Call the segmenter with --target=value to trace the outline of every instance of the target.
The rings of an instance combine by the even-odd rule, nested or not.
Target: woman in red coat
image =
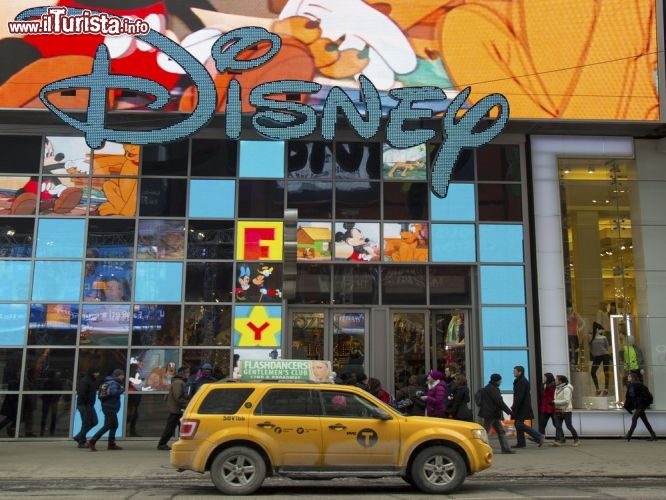
[[[543,384],[541,396],[539,423],[539,432],[545,435],[545,431],[549,420],[552,420],[554,427],[555,425],[554,415],[555,411],[555,407],[553,403],[556,385],[555,378],[552,373],[548,372],[543,375]],[[556,441],[560,441],[560,436],[556,436]]]

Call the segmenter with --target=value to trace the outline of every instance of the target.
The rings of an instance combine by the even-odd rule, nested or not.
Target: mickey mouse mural
[[[336,241],[335,252],[336,259],[341,260],[364,262],[375,261],[379,259],[379,253],[377,245],[370,237],[366,237],[362,226],[367,226],[370,230],[374,229],[375,224],[357,224],[353,222],[346,222],[341,224],[336,224],[335,243]],[[378,234],[378,226],[376,231]]]

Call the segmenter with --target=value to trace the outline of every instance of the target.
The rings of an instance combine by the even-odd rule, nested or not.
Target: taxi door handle
[[[334,430],[343,430],[347,428],[347,427],[341,424],[334,424],[329,426],[329,429]]]
[[[262,428],[269,427],[267,428],[275,427],[275,423],[274,425],[272,422],[265,422],[261,423],[258,423],[257,426]]]

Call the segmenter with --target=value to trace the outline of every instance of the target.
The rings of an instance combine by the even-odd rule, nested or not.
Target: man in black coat
[[[517,443],[510,448],[525,448],[526,444],[525,433],[529,434],[532,440],[541,447],[545,440],[545,436],[524,423],[526,419],[534,420],[534,414],[532,408],[529,382],[524,375],[525,368],[519,365],[514,367],[514,375],[515,379],[513,384],[514,396],[511,412],[515,423]]]
[[[100,374],[100,369],[92,367],[87,370],[85,375],[81,377],[77,385],[77,409],[80,415],[81,421],[81,428],[78,434],[74,435],[74,440],[78,442],[78,448],[86,448],[87,433],[98,424],[98,419],[94,406],[96,399],[97,388],[99,383],[97,379]]]
[[[497,433],[502,452],[504,454],[511,454],[516,453],[510,447],[502,424],[503,416],[503,412],[510,414],[511,410],[506,404],[503,399],[499,388],[502,379],[501,375],[495,373],[490,376],[490,381],[481,391],[482,396],[479,407],[478,416],[483,417],[483,425],[487,433],[492,426]]]

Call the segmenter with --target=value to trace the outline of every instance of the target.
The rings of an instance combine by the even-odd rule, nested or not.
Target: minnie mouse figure
[[[344,232],[337,232],[335,236],[335,242],[346,242],[352,249],[352,253],[346,258],[349,260],[365,262],[373,260],[374,256],[367,248],[370,242],[369,238],[366,238],[361,230],[355,227],[355,223],[351,222],[343,223]]]

